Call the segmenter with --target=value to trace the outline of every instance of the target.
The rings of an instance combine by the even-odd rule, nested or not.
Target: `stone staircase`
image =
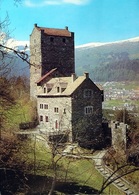
[[[138,195],[139,193],[139,192],[137,193],[133,188],[129,182],[123,178],[118,178],[119,176],[117,173],[113,174],[113,170],[112,170],[107,166],[105,165],[103,161],[103,157],[106,153],[106,149],[105,151],[102,151],[95,156],[94,155],[93,160],[95,163],[95,167],[101,175],[103,175],[107,181],[108,182],[112,181],[112,184],[127,195]]]

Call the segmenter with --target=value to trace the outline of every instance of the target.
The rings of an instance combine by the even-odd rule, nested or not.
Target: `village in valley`
[[[127,82],[129,81],[122,82],[118,82],[112,81],[114,82],[110,82],[102,83],[103,89],[104,87],[105,101],[103,105],[103,108],[107,109],[120,110],[124,108],[125,108],[130,111],[134,111],[136,112],[139,108],[139,103],[138,105],[139,98],[139,94],[138,83],[136,82]]]

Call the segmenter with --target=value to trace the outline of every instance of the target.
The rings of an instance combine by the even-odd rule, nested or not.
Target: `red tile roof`
[[[46,78],[56,70],[58,68],[55,68],[53,69],[45,74],[45,75],[40,78],[36,83],[38,84]]]
[[[45,34],[49,35],[60,36],[71,37],[71,32],[67,30],[69,29],[58,29],[52,28],[38,27],[39,26],[35,27],[40,31],[44,31]]]

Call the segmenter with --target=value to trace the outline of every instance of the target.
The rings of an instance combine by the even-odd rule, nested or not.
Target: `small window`
[[[36,43],[36,39],[34,39],[34,43]]]
[[[40,104],[40,109],[43,109],[43,104]]]
[[[66,39],[64,38],[62,39],[63,43],[66,43]]]
[[[50,41],[53,42],[54,42],[54,38],[52,37],[50,37]]]
[[[45,116],[45,122],[49,122],[48,117],[49,116]]]
[[[66,109],[64,108],[63,114],[66,114]]]
[[[54,110],[55,113],[58,113],[59,111],[58,107],[55,107]]]
[[[44,88],[44,93],[46,93],[46,88]]]
[[[44,109],[48,109],[48,104],[44,104]]]
[[[89,115],[93,113],[93,106],[86,106],[84,109],[84,111],[85,115]]]
[[[87,98],[92,97],[93,92],[92,91],[91,89],[85,89],[84,92],[84,97]]]
[[[43,117],[44,116],[40,115],[40,121],[43,121]]]
[[[57,119],[55,122],[55,129],[59,129],[59,124]]]
[[[60,87],[57,87],[57,93],[61,92],[60,91]]]

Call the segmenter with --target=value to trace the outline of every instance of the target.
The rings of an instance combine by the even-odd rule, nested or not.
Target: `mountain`
[[[23,75],[29,77],[29,64],[25,61],[24,61],[15,54],[12,50],[6,50],[8,49],[4,50],[6,55],[5,55],[3,60],[1,60],[0,65],[5,64],[7,64],[8,74],[11,76],[21,76]],[[9,39],[6,43],[5,46],[9,48],[11,48],[17,51],[24,52],[29,56],[30,52],[29,47],[29,41],[18,41],[13,39]]]
[[[90,43],[78,46],[75,47],[75,57],[76,71],[77,75],[81,75],[85,72],[89,72],[91,80],[98,82],[114,81],[126,81],[139,80],[139,36],[131,39],[114,42],[102,43],[98,42]],[[29,65],[24,61],[19,58],[12,52],[8,52],[8,56],[4,60],[10,64],[11,75],[24,75],[29,76]],[[29,41],[18,41],[10,38],[7,42],[6,46],[21,51],[25,51],[29,55],[30,51],[29,50]]]
[[[80,75],[84,72],[86,71],[90,73],[90,77],[95,81],[126,81],[139,80],[139,37],[136,37],[131,39],[114,42],[102,43],[90,43],[79,46],[76,46],[75,51],[75,57],[76,71],[78,75]]]

